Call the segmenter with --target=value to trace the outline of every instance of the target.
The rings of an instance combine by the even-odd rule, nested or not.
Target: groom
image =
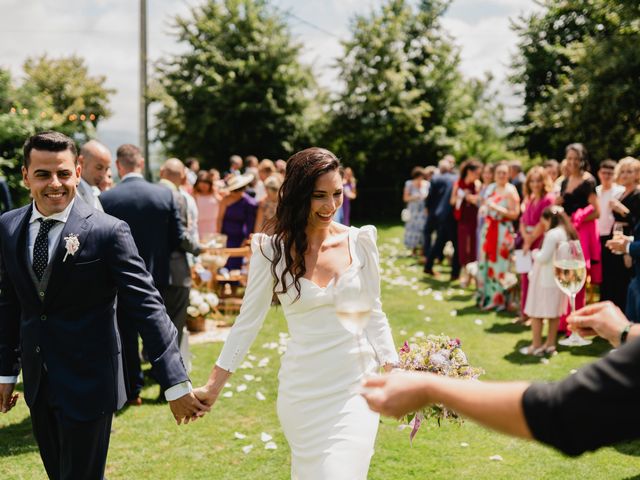
[[[30,409],[33,430],[47,474],[52,479],[103,479],[113,412],[122,407],[126,399],[120,340],[115,317],[117,299],[118,307],[141,334],[156,377],[164,390],[177,424],[201,416],[208,409],[194,397],[176,342],[177,331],[170,322],[161,299],[138,254],[127,224],[94,209],[76,196],[81,170],[73,140],[57,132],[44,132],[29,138],[24,145],[23,179],[33,198],[32,204],[5,214],[0,218],[0,409],[5,413],[15,405],[18,396],[12,392],[22,366],[25,398]]]

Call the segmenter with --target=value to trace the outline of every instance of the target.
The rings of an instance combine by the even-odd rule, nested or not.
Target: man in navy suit
[[[32,204],[5,214],[0,218],[0,390],[1,412],[7,413],[17,402],[14,386],[22,366],[25,399],[30,409],[33,430],[47,474],[52,479],[103,479],[113,413],[126,402],[120,342],[115,316],[116,302],[128,321],[140,331],[157,378],[166,391],[177,424],[203,415],[207,408],[194,397],[175,339],[177,332],[169,320],[161,299],[138,253],[126,223],[96,210],[75,197],[81,171],[72,139],[56,132],[44,132],[29,138],[24,145],[23,179],[34,200]]]
[[[189,237],[182,224],[178,207],[171,191],[166,188],[146,181],[142,175],[145,160],[139,148],[134,145],[126,144],[119,147],[116,154],[116,165],[121,181],[117,186],[101,194],[100,199],[105,212],[127,223],[139,252],[153,278],[154,283],[167,305],[167,296],[171,296],[170,281],[170,261],[172,252],[189,245]],[[140,361],[138,335],[136,329],[127,321],[123,312],[118,311],[118,322],[122,336],[125,362],[129,380],[128,393],[130,404],[137,405],[141,404],[140,393],[144,380]],[[192,254],[199,252],[190,249]]]
[[[453,213],[453,208],[450,202],[451,195],[457,176],[453,171],[453,165],[449,159],[445,158],[438,163],[440,173],[434,176],[431,183],[428,196],[426,200],[426,206],[428,213],[427,223],[425,227],[425,246],[430,245],[430,239],[426,238],[435,228],[436,232],[436,241],[428,252],[425,247],[426,264],[425,262],[424,272],[430,275],[434,275],[433,267],[435,259],[441,257],[446,241],[451,241],[454,247],[454,253],[452,261],[451,279],[458,279],[460,267],[456,250],[457,244],[457,225]]]

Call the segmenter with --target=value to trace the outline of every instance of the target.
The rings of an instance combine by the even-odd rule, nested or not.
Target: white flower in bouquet
[[[194,318],[199,316],[200,314],[199,309],[196,307],[192,305],[191,305],[187,307],[187,313],[189,316]]]
[[[204,298],[205,298],[205,301],[209,304],[211,308],[213,308],[217,307],[219,303],[219,299],[217,295],[213,293],[207,293]]]
[[[205,315],[210,312],[211,308],[209,304],[205,302],[202,302],[198,307],[200,314]]]

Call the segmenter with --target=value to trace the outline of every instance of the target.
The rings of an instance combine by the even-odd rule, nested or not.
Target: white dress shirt
[[[57,220],[57,223],[53,225],[49,231],[48,238],[48,259],[51,260],[54,251],[59,242],[65,224],[75,201],[74,197],[69,204],[62,212],[46,217],[39,212],[34,201],[31,216],[29,222],[28,238],[27,239],[29,261],[33,263],[33,252],[35,241],[37,235],[41,224],[37,219]],[[169,401],[175,400],[187,394],[192,391],[192,386],[190,382],[186,381],[171,387],[165,391],[165,398]],[[0,384],[17,384],[18,376],[0,376]]]
[[[626,189],[622,186],[614,183],[611,188],[607,190],[603,190],[601,185],[596,186],[596,191],[600,208],[600,216],[598,220],[599,236],[605,236],[610,235],[615,221],[611,207],[609,205],[610,199],[618,199]]]

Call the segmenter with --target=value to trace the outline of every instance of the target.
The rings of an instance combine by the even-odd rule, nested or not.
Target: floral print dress
[[[511,256],[514,246],[514,231],[512,221],[505,218],[497,212],[489,210],[484,220],[483,230],[481,236],[482,242],[478,264],[478,289],[479,297],[478,302],[481,307],[491,306],[502,307],[506,306],[505,290],[503,283],[511,266]],[[496,183],[488,186],[487,200],[505,208],[509,208],[507,196],[496,192]]]

